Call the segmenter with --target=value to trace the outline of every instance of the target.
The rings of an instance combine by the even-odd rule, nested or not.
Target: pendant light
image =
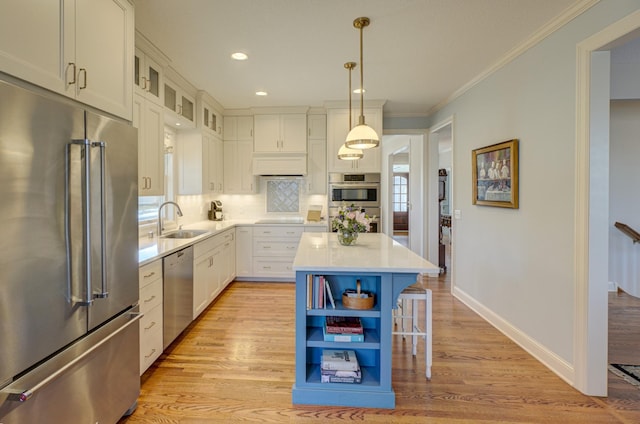
[[[361,17],[354,20],[353,24],[355,28],[359,28],[360,33],[360,108],[359,124],[348,133],[345,144],[347,147],[359,149],[365,149],[374,148],[379,146],[379,138],[375,130],[365,123],[364,112],[363,91],[364,93],[363,78],[363,28],[370,24],[369,18],[365,17]]]
[[[362,158],[363,154],[362,150],[348,147],[344,143],[340,148],[338,152],[338,159],[343,160],[357,160]],[[352,69],[356,66],[356,62],[348,62],[343,65],[349,72],[349,128],[348,126],[350,132],[352,128],[352,123],[351,119],[352,115],[351,106],[351,73]]]

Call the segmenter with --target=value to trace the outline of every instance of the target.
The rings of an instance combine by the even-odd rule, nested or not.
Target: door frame
[[[382,143],[381,197],[383,228],[383,232],[389,236],[393,235],[393,212],[391,198],[393,180],[392,157],[394,153],[408,146],[409,150],[410,176],[410,202],[412,206],[409,212],[409,245],[415,253],[428,259],[427,243],[428,235],[427,221],[429,213],[420,214],[419,211],[428,211],[426,201],[427,197],[427,177],[424,165],[428,163],[427,149],[423,147],[428,141],[428,129],[385,129],[382,136],[408,136],[407,142]],[[418,136],[422,136],[422,140],[418,141]]]
[[[609,195],[608,180],[609,116],[609,50],[614,47],[640,35],[640,11],[636,11],[577,44],[576,85],[576,141],[574,255],[574,286],[575,290],[574,313],[574,386],[583,393],[594,396],[606,396],[608,379],[607,361],[608,335],[608,216]]]
[[[438,199],[439,169],[439,138],[438,134],[445,128],[449,128],[451,133],[451,172],[449,176],[450,193],[449,204],[449,210],[453,218],[454,213],[455,186],[454,181],[455,147],[454,116],[452,115],[436,123],[430,130],[430,134],[428,147],[430,160],[429,165],[429,173],[428,177],[430,193],[428,200],[430,214],[433,215],[429,222],[429,228],[435,228],[435,232],[431,232],[429,240],[429,252],[434,251],[434,256],[429,260],[436,265],[439,262],[440,224],[438,220],[440,203]],[[455,288],[454,267],[455,249],[453,225],[453,219],[450,231],[450,238],[451,244],[449,272],[451,276],[451,293]]]

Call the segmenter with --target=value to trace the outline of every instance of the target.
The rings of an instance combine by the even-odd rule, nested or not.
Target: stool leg
[[[402,313],[401,324],[402,332],[405,333],[406,331],[406,321],[404,315],[405,315],[407,310],[407,306],[406,299],[403,298],[402,301]],[[406,334],[404,334],[402,335],[403,339],[406,339]]]
[[[425,351],[426,373],[426,377],[429,381],[431,378],[432,356],[432,293],[431,289],[426,291],[425,314],[425,329],[426,333],[425,340]]]
[[[412,316],[411,320],[412,336],[412,352],[413,356],[417,356],[417,341],[418,337],[416,334],[417,328],[416,328],[418,320],[418,302],[415,298],[412,301]]]

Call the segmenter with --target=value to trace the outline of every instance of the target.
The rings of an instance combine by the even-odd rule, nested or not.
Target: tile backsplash
[[[323,205],[322,215],[326,216],[326,195],[307,195],[305,181],[299,178],[283,179],[277,179],[259,178],[259,191],[255,194],[238,194],[178,196],[177,200],[184,214],[180,219],[180,224],[186,225],[207,219],[207,214],[212,200],[220,200],[223,205],[224,219],[258,219],[267,217],[298,216],[306,217],[308,205]],[[295,204],[296,192],[297,194],[297,208]],[[270,189],[273,196],[267,195]]]

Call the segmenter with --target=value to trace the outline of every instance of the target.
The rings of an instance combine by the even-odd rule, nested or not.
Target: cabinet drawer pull
[[[156,350],[157,349],[152,349],[149,355],[145,355],[145,358],[149,358],[155,354]]]
[[[151,322],[149,326],[144,328],[145,331],[150,329],[156,325],[156,322],[154,321],[152,322]]]
[[[143,276],[144,279],[149,278],[155,275],[155,271],[152,271],[152,272]]]
[[[272,247],[270,246],[263,246],[263,249],[269,249]]]
[[[271,266],[263,266],[263,269],[271,269]]]
[[[156,297],[157,296],[153,295],[149,298],[144,300],[145,304],[146,303],[153,301]]]

